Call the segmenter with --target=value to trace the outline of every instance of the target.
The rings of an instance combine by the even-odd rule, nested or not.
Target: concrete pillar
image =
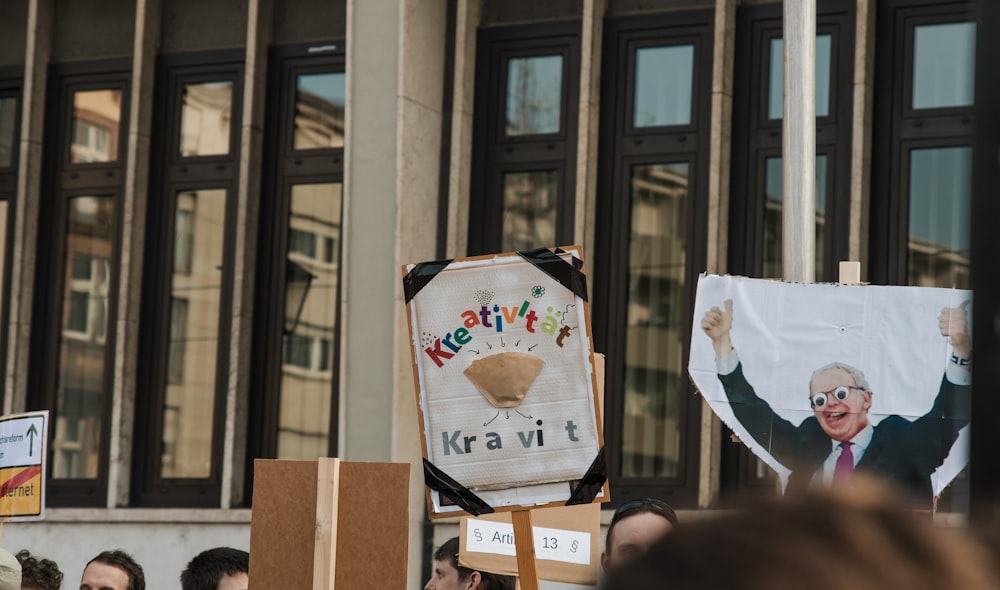
[[[344,194],[345,200],[345,253],[342,349],[340,455],[347,460],[387,460],[411,462],[410,548],[419,555],[424,517],[424,496],[410,352],[400,268],[403,264],[434,258],[437,228],[446,28],[446,0],[350,0],[347,9],[347,91]],[[410,559],[410,588],[420,588],[421,558]]]
[[[31,322],[37,249],[39,207],[41,196],[41,177],[48,63],[51,55],[53,27],[53,0],[29,0],[25,56],[20,145],[16,204],[14,210],[14,239],[11,257],[9,321],[4,409],[5,413],[21,411],[25,408],[31,329]]]
[[[223,509],[242,502],[246,459],[247,420],[250,382],[250,366],[252,358],[253,312],[263,145],[263,134],[267,80],[267,51],[271,41],[273,25],[273,0],[249,0],[247,10],[246,42],[240,134],[240,156],[236,200],[233,299],[230,333],[229,368],[227,387],[220,505]]]
[[[113,382],[107,506],[111,508],[128,505],[133,432],[141,290],[135,287],[142,284],[152,122],[153,96],[156,59],[160,36],[161,0],[136,0],[135,30],[125,163],[125,177],[122,214],[122,234],[116,317],[114,325],[116,331]]]

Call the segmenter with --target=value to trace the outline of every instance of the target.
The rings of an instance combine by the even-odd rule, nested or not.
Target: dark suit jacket
[[[888,416],[875,426],[872,440],[856,466],[857,472],[870,472],[891,480],[912,494],[919,504],[928,504],[933,496],[930,475],[945,459],[958,435],[959,430],[968,423],[971,387],[953,384],[944,378],[934,405],[927,414],[911,422],[899,416]],[[736,417],[756,441],[781,463],[791,470],[787,490],[791,493],[804,490],[832,450],[831,440],[813,415],[796,426],[776,414],[766,402],[758,397],[746,379],[740,363],[732,373],[719,376]]]

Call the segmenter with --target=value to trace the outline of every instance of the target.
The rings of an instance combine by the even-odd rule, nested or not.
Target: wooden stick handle
[[[512,512],[519,580],[521,590],[539,590],[539,583],[534,545],[530,510],[520,510]]]

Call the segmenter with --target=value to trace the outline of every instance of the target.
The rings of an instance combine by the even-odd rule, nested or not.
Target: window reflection
[[[553,170],[505,173],[503,179],[503,224],[502,247],[503,251],[512,251],[553,246],[555,240],[556,218],[556,201],[558,185],[557,172]]]
[[[651,47],[637,49],[635,56],[635,78],[633,116],[633,127],[641,127],[676,125],[687,125],[691,122],[694,58],[694,45],[679,45],[677,46]]]
[[[288,242],[281,383],[277,457],[281,459],[314,459],[328,454],[330,425],[334,385],[335,342],[338,318],[338,278],[341,237],[341,183],[319,183],[292,185],[288,226]]]
[[[687,163],[665,163],[633,166],[631,181],[631,216],[629,246],[627,319],[621,473],[622,477],[672,477],[678,474],[680,439],[680,390],[684,373],[682,361],[684,323],[682,301],[685,280],[686,240],[686,217],[689,181]]]
[[[116,161],[118,157],[118,149],[120,133],[121,107],[121,91],[109,89],[105,90],[77,91],[73,93],[73,115],[71,157],[71,163],[91,163]]]
[[[0,168],[7,168],[12,166],[17,142],[17,131],[16,127],[17,115],[17,99],[12,97],[0,98]]]
[[[783,178],[782,174],[783,162],[782,157],[772,157],[765,160],[765,192],[766,196],[763,227],[764,239],[763,278],[783,278],[782,252],[782,228]],[[816,195],[815,280],[823,281],[827,174],[827,155],[821,154],[816,156],[815,164],[816,182]]]
[[[975,24],[970,22],[914,26],[914,59],[913,68],[912,109],[970,106],[974,101],[975,42],[976,32]]]
[[[102,408],[105,389],[106,341],[108,318],[108,296],[111,290],[112,241],[115,212],[114,199],[109,196],[82,196],[69,199],[61,312],[61,336],[57,380],[57,396],[52,458],[53,464],[52,473],[54,478],[96,478],[98,474],[99,454],[103,418]]]
[[[184,157],[193,156],[226,155],[230,150],[230,134],[232,99],[232,81],[220,81],[184,85],[182,104],[179,154]]]
[[[171,277],[166,379],[161,452],[161,478],[203,478],[211,476],[211,467],[218,346],[225,220],[226,191],[222,189],[182,191],[176,197],[174,232],[174,271]],[[183,260],[187,265],[177,265],[178,260]]]
[[[909,199],[908,280],[909,285],[969,289],[969,242],[972,160],[972,147],[958,147],[915,149],[910,152]]]
[[[825,117],[829,115],[831,78],[831,66],[832,36],[828,34],[821,34],[816,36],[815,45],[815,117]],[[771,38],[770,50],[769,86],[768,93],[768,119],[779,120],[783,118],[783,41],[782,37]]]
[[[296,83],[294,125],[294,149],[299,150],[344,147],[345,73],[323,73],[298,75]]]
[[[506,97],[506,120],[505,135],[512,136],[559,133],[560,129],[562,96],[563,57],[559,55],[548,55],[509,59],[508,63]]]

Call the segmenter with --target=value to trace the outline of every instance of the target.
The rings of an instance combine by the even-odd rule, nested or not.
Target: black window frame
[[[147,426],[134,437],[130,505],[142,507],[218,507],[221,494],[227,399],[236,215],[244,70],[244,52],[239,49],[190,54],[162,55],[157,58],[149,195],[147,210],[139,349],[138,382],[144,384],[135,399],[135,423]],[[171,281],[174,270],[174,230],[177,195],[183,191],[220,190],[226,191],[225,217],[227,222],[223,238],[222,267],[213,407],[210,475],[203,478],[167,478],[161,476],[166,387],[170,378],[169,355],[170,314],[172,309]],[[180,151],[183,94],[185,85],[229,80],[232,84],[229,149],[227,154],[182,157]]]
[[[37,260],[43,261],[35,278],[35,304],[33,311],[26,408],[30,410],[50,409],[49,461],[52,466],[58,417],[57,395],[59,355],[62,339],[60,332],[62,312],[60,299],[64,282],[67,217],[67,206],[71,198],[82,196],[111,196],[115,201],[116,213],[111,233],[112,245],[104,358],[98,467],[96,478],[55,479],[50,468],[46,485],[46,504],[51,507],[101,507],[107,504],[114,384],[113,380],[116,339],[116,317],[121,243],[122,211],[132,63],[128,60],[103,60],[103,61],[54,64],[49,67],[46,121],[53,122],[45,131],[38,239]],[[73,111],[73,96],[76,91],[116,89],[121,92],[121,104],[117,158],[110,162],[70,163]]]
[[[543,246],[566,245],[573,242],[574,226],[580,59],[580,19],[480,28],[477,37],[477,48],[472,168],[469,207],[468,255],[477,255],[498,252],[502,249],[503,231],[503,182],[506,173],[555,170],[559,181],[556,200],[555,243]],[[556,55],[563,56],[562,101],[560,112],[560,129],[557,133],[510,136],[505,136],[507,63],[510,58]]]
[[[915,148],[940,147],[972,147],[975,136],[975,106],[926,109],[910,109],[912,101],[913,28],[918,25],[957,22],[977,22],[977,36],[985,33],[978,24],[978,3],[974,0],[887,0],[878,4],[876,16],[877,27],[876,38],[882,43],[876,49],[874,117],[873,121],[872,180],[869,246],[869,278],[874,284],[908,285],[908,260],[909,208],[907,199],[909,184],[909,165],[907,155]]]
[[[677,478],[619,477],[625,370],[626,307],[628,300],[626,273],[629,249],[630,199],[630,170],[634,164],[688,162],[691,180],[685,224],[687,252],[681,317],[691,317],[698,274],[705,268],[707,253],[708,193],[714,10],[695,11],[606,18],[602,67],[600,141],[596,220],[597,218],[592,311],[595,345],[607,355],[605,401],[605,446],[612,497],[609,509],[632,497],[659,497],[680,508],[697,507],[700,477],[701,403],[688,379],[678,378],[679,419],[683,425]],[[657,45],[696,41],[691,124],[684,126],[634,128],[631,121],[630,87],[634,78],[631,43],[645,44],[646,39]],[[690,342],[690,322],[681,322],[684,342]],[[680,365],[687,367],[688,350],[685,344]]]
[[[783,37],[781,4],[739,6],[737,11],[730,191],[728,257],[728,273],[760,278],[764,272],[764,222],[766,203],[766,163],[769,158],[782,156],[782,119],[768,119],[769,77],[771,39]],[[817,269],[823,281],[837,282],[839,273],[839,261],[849,257],[850,195],[855,33],[855,3],[847,0],[821,0],[817,7],[817,35],[831,34],[829,113],[816,119],[816,153],[827,157],[825,225],[823,241],[824,261]],[[724,505],[751,496],[767,496],[777,494],[777,476],[770,467],[766,467],[766,477],[756,477],[757,460],[744,444],[733,441],[729,428],[722,428],[720,466],[720,502]]]
[[[321,44],[276,46],[271,48],[269,59],[268,101],[264,137],[264,161],[276,164],[264,168],[262,181],[255,309],[252,379],[247,440],[248,450],[245,469],[245,491],[242,504],[248,507],[251,503],[253,478],[253,461],[257,458],[273,458],[277,457],[282,378],[285,295],[288,243],[288,225],[292,185],[316,183],[342,183],[344,148],[294,149],[296,90],[296,77],[301,74],[346,72],[346,43],[342,40],[332,40]],[[339,429],[340,331],[343,318],[338,315],[331,345],[333,349],[331,408],[329,423],[328,456],[337,456]],[[334,298],[339,306],[343,264],[338,263],[338,292]],[[325,48],[322,52],[314,51],[317,46]]]

